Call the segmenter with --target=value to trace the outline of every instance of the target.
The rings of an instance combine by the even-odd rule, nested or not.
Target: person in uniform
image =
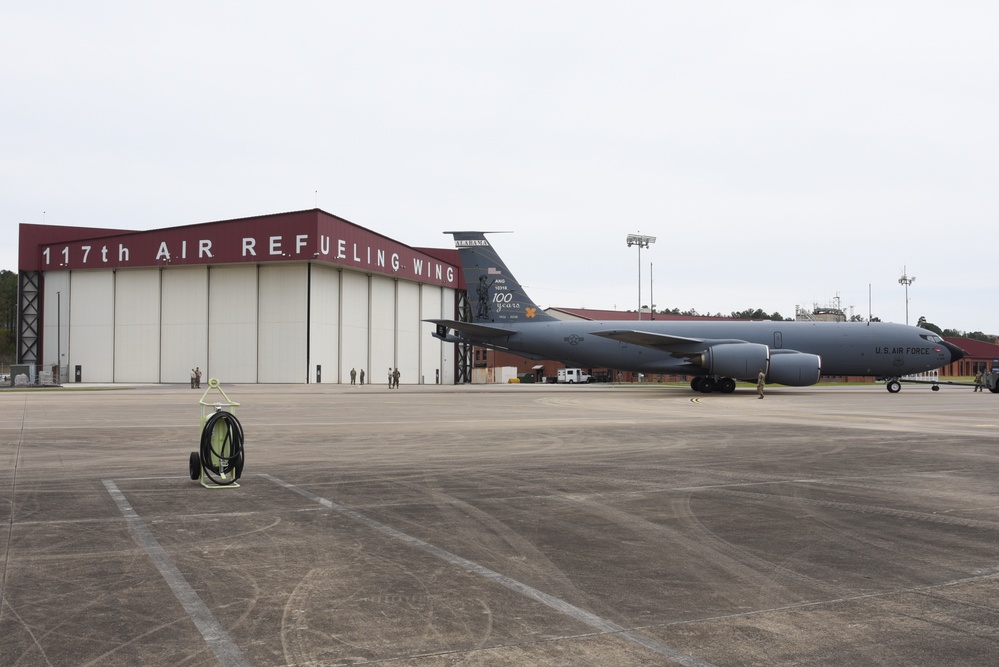
[[[984,374],[980,369],[975,376],[974,381],[975,387],[974,392],[978,392],[983,391],[983,386]]]
[[[365,377],[365,373],[364,369],[361,369],[359,375],[360,385],[364,385]]]
[[[757,381],[757,390],[759,399],[764,399],[765,375],[761,369],[758,374]]]
[[[356,371],[353,367],[350,372],[350,382],[353,386],[356,382]]]
[[[399,372],[398,368],[395,368],[392,375],[393,382],[395,389],[399,387],[400,372]]]

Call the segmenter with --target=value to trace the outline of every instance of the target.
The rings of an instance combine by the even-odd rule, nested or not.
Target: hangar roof
[[[964,337],[947,337],[943,340],[958,346],[966,352],[968,358],[983,359],[999,359],[999,345],[968,338]]]
[[[455,252],[413,248],[319,209],[274,214],[142,231],[21,224],[19,232],[19,270],[37,271],[189,266],[193,265],[250,264],[307,261],[455,288],[463,286]]]

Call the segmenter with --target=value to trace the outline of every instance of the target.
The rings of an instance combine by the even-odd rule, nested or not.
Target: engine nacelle
[[[821,358],[817,355],[793,351],[771,350],[770,369],[768,376],[770,382],[791,386],[809,386],[818,382],[821,375]]]
[[[768,367],[770,358],[770,350],[766,345],[751,343],[723,343],[709,347],[692,361],[701,366],[710,374],[737,379],[755,379],[760,370],[766,371]]]

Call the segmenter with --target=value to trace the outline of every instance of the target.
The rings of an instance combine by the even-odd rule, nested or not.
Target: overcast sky
[[[629,232],[653,235],[657,242],[641,253],[642,303],[709,314],[756,308],[793,317],[795,306],[829,305],[838,297],[847,313],[906,321],[904,274],[917,278],[908,289],[910,323],[923,316],[940,327],[999,334],[999,206],[999,4],[992,2],[468,2],[44,2],[7,3],[0,26],[0,235],[0,268],[16,270],[18,222],[144,230],[317,207],[412,246],[450,247],[449,229],[510,231],[493,242],[540,306],[634,309],[638,306],[639,255],[624,242]]]

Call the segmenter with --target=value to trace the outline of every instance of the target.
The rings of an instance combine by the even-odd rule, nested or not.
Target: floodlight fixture
[[[627,237],[627,245],[630,247],[634,245],[638,245],[640,250],[643,247],[648,248],[650,244],[655,243],[657,237],[637,234],[629,234]]]

